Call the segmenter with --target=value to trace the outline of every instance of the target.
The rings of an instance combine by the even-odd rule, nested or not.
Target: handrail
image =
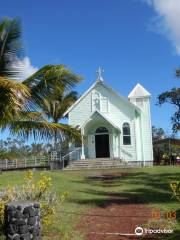
[[[81,147],[79,147],[66,154],[61,158],[63,159],[74,152],[76,152],[76,151],[81,149]]]
[[[64,169],[64,164],[65,158],[70,157],[72,154],[77,152],[81,150],[83,148],[80,147],[78,147],[76,148],[63,156],[62,159],[63,163],[63,167]],[[77,160],[79,160],[78,158]]]

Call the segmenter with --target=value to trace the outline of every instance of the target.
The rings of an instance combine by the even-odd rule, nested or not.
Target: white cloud
[[[153,27],[167,36],[172,42],[175,48],[178,55],[180,55],[180,0],[142,0],[154,8],[155,12],[156,10],[157,15],[153,22]]]
[[[16,59],[12,65],[11,64],[12,70],[13,72],[13,68],[18,69],[19,72],[18,77],[15,78],[18,80],[23,80],[27,78],[38,70],[39,69],[31,65],[30,59],[27,57],[22,58],[24,59]]]

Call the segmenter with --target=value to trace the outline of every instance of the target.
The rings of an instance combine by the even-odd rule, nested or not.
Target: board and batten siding
[[[150,97],[143,97],[141,98],[142,104],[142,106],[137,106],[141,108],[141,113],[136,113],[135,123],[136,127],[135,126],[136,132],[136,143],[137,155],[137,159],[140,161],[148,162],[148,161],[152,162],[153,160],[152,141],[152,128],[151,123],[150,104]],[[134,99],[130,99],[131,102],[135,104],[137,104],[135,97]],[[138,96],[138,100],[140,99]],[[139,132],[140,134],[137,133]]]
[[[121,129],[120,138],[120,156],[127,160],[137,161],[137,153],[136,140],[137,134],[141,134],[136,129],[136,119],[137,117],[134,108],[124,101],[118,96],[105,87],[100,83],[95,85],[95,87],[86,95],[82,98],[80,102],[75,105],[73,109],[69,113],[69,124],[73,126],[81,126],[84,122],[88,120],[93,111],[92,102],[94,92],[99,92],[102,98],[107,99],[108,103],[108,111],[102,111],[103,115],[109,119],[117,126]],[[122,125],[126,122],[130,123],[131,133],[131,145],[123,145]],[[114,134],[113,143],[113,149],[115,149],[114,154],[118,156],[119,148],[115,145],[118,141]],[[104,105],[105,107],[105,100]],[[101,108],[100,111],[101,113]]]
[[[91,92],[90,92],[73,108],[69,113],[69,124],[75,127],[77,126],[81,126],[88,118],[92,112],[91,109]]]
[[[150,114],[150,98],[144,98],[144,104],[142,113],[141,117],[142,131],[142,139],[143,147],[144,161],[151,161],[153,160],[152,143],[152,130]]]
[[[120,140],[120,154],[123,159],[129,160],[136,161],[136,147],[135,126],[134,122],[135,116],[135,111],[133,107],[131,107],[122,100],[119,97],[112,93],[106,88],[102,85],[97,85],[95,89],[96,91],[100,92],[103,97],[107,97],[108,101],[108,112],[103,114],[114,123],[121,129]],[[131,136],[131,145],[123,145],[123,142],[122,125],[126,122],[130,124]],[[115,154],[114,152],[115,157],[118,156],[118,152],[116,149]],[[117,149],[117,145],[113,147]]]

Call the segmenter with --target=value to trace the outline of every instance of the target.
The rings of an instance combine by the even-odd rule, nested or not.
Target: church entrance
[[[95,139],[95,146],[96,154],[96,158],[106,158],[110,157],[109,142],[109,135],[108,130],[104,127],[100,127],[96,130]]]

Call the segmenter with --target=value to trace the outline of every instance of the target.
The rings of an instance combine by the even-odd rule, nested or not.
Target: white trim
[[[93,112],[93,92],[91,92],[91,112]]]
[[[121,136],[122,135],[118,134],[118,153],[120,159],[121,157]]]
[[[142,85],[138,83],[133,89],[128,96],[128,98],[139,98],[146,97],[150,97],[151,95]]]
[[[122,144],[123,146],[132,147],[134,146],[132,142],[132,124],[128,121],[126,121],[122,123]],[[126,123],[128,123],[130,128],[130,135],[124,135],[123,132],[123,125]],[[124,140],[123,137],[126,136],[130,136],[130,140],[131,144],[124,144]]]
[[[129,100],[115,92],[114,90],[103,82],[101,81],[97,81],[86,91],[85,92],[70,108],[62,115],[65,116],[81,101],[91,90],[93,90],[97,84],[101,84],[113,94],[120,98],[123,101],[128,105],[133,108],[134,108],[138,111],[141,112],[141,109],[132,103],[128,101]]]
[[[153,149],[152,134],[152,123],[151,116],[151,112],[150,105],[151,107],[150,100],[149,98],[148,103],[148,113],[149,123],[150,127],[149,125],[150,131],[150,136],[151,150],[151,157],[153,161],[154,159]]]
[[[97,82],[97,80],[87,91],[86,90],[82,96],[81,94],[81,97],[68,109],[67,110],[63,115],[64,116],[68,114],[82,99],[96,86]]]
[[[133,108],[137,109],[137,111],[141,112],[141,109],[129,101],[127,97],[126,99],[124,96],[119,95],[116,91],[106,84],[103,83],[105,82],[102,83],[104,87],[108,89],[111,93],[115,95],[128,105]]]
[[[90,118],[97,112],[102,118],[105,118],[103,119],[110,123],[113,127],[117,129],[121,132],[121,129],[110,120],[105,116],[103,115],[105,114],[103,114],[97,110],[95,110],[89,117],[79,128],[85,128],[86,124],[93,119]]]
[[[84,160],[85,159],[84,146],[84,130],[82,127],[81,131],[81,135],[82,135],[81,139],[82,143],[81,154],[81,159]]]

